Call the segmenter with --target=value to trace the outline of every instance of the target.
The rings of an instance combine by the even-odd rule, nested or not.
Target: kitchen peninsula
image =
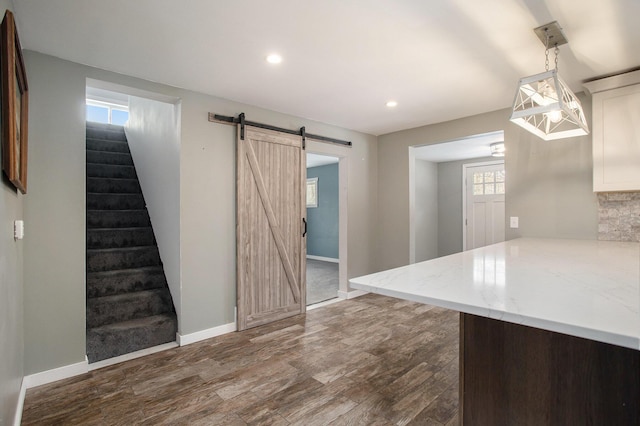
[[[640,424],[640,244],[602,241],[522,238],[353,279],[350,287],[389,296],[434,305],[460,311],[460,413],[463,424]]]

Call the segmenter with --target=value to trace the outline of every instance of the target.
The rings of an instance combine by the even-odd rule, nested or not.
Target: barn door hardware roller
[[[331,143],[349,147],[352,147],[352,142],[324,136],[307,133],[305,127],[295,130],[287,129],[267,124],[250,121],[246,120],[244,113],[239,114],[238,118],[230,116],[225,116],[208,112],[208,121],[213,122],[221,122],[227,124],[240,124],[241,139],[244,140],[244,125],[248,126],[290,134],[302,136],[303,150],[306,145],[306,139],[312,139],[317,141]]]

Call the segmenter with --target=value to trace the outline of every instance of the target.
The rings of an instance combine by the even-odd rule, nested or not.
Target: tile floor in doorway
[[[307,273],[306,277],[307,299],[307,305],[311,305],[337,297],[338,288],[339,288],[338,268],[339,264],[335,263],[311,259],[307,259]]]

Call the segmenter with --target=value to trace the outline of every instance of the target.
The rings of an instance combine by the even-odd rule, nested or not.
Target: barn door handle
[[[305,218],[301,219],[303,220],[304,226],[304,231],[302,237],[305,237],[307,232],[307,222]]]

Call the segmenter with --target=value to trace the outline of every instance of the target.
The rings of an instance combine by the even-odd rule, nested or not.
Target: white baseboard
[[[85,356],[85,361],[77,363],[25,376],[23,379],[23,383],[27,389],[39,386],[86,373],[89,371],[89,366],[88,361]]]
[[[16,410],[14,418],[14,426],[21,426],[21,421],[26,393],[27,388],[25,378],[23,377],[21,384],[20,392],[18,398]]]
[[[236,323],[234,322],[192,333],[184,335],[177,334],[178,340],[178,345],[183,346],[190,344],[236,331],[237,327]]]
[[[306,311],[310,311],[319,308],[339,302],[343,301],[345,299],[341,298],[334,298],[325,301],[310,305],[306,306]]]
[[[361,290],[352,290],[347,292],[343,291],[338,291],[338,297],[342,299],[352,299],[369,293],[369,292]]]
[[[326,257],[311,255],[307,255],[306,258],[308,259],[322,261],[334,263],[339,263],[339,259]]]
[[[89,364],[88,368],[90,372],[91,371],[138,358],[166,350],[178,347],[178,344],[175,342],[171,342],[140,350],[130,353]]]

